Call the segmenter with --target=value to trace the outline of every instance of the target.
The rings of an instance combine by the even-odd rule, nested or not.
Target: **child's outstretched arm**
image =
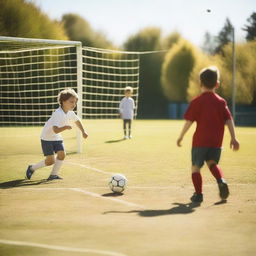
[[[229,130],[230,136],[231,136],[230,147],[231,148],[235,151],[239,150],[240,145],[236,138],[234,126],[234,124],[233,120],[230,119],[226,121],[226,124]]]
[[[79,129],[82,133],[84,139],[86,139],[88,136],[87,132],[85,131],[83,126],[80,120],[77,120],[75,123]]]
[[[193,122],[188,120],[187,119],[184,125],[180,135],[178,139],[177,140],[177,144],[180,148],[181,147],[181,143],[183,139],[184,136],[191,126]]]

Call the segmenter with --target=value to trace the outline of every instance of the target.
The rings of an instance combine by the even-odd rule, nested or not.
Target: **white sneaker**
[[[124,139],[128,139],[128,136],[124,136]]]
[[[133,136],[129,135],[129,139],[133,138],[131,137]]]

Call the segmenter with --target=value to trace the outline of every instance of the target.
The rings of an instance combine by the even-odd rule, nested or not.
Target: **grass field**
[[[76,148],[74,131],[67,131],[64,135],[68,155],[61,170],[62,181],[45,181],[51,171],[50,167],[38,170],[29,182],[23,178],[28,164],[40,161],[42,157],[39,139],[41,127],[9,128],[0,128],[0,204],[1,208],[0,213],[1,224],[0,231],[0,255],[25,256],[45,255],[52,256],[106,255],[117,256],[196,256],[200,255],[215,256],[254,256],[256,251],[256,169],[255,165],[256,155],[256,128],[237,127],[237,136],[241,144],[241,150],[233,153],[229,148],[229,135],[227,131],[223,145],[224,147],[220,164],[230,187],[231,194],[226,203],[221,203],[215,181],[205,166],[202,170],[204,185],[204,202],[199,206],[193,205],[189,199],[193,191],[190,175],[190,149],[194,125],[185,137],[182,148],[176,147],[176,140],[183,124],[181,121],[133,121],[133,140],[122,140],[121,120],[91,120],[84,123],[90,137],[84,142],[82,155],[74,153]],[[124,173],[130,182],[123,195],[115,196],[110,192],[107,183],[112,173]]]

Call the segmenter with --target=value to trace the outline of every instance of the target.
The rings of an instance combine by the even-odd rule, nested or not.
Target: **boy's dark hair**
[[[203,86],[209,89],[213,89],[216,85],[219,80],[219,72],[217,68],[218,67],[210,67],[203,69],[200,73],[200,81]]]
[[[78,101],[78,96],[76,92],[72,89],[70,88],[69,88],[62,90],[58,95],[58,101],[61,106],[62,106],[62,103],[67,100],[71,97],[75,97]]]

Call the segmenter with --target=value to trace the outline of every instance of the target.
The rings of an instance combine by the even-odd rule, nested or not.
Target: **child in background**
[[[125,96],[121,101],[119,107],[120,114],[123,121],[124,139],[130,139],[132,138],[131,133],[131,124],[133,119],[135,106],[134,100],[131,98],[133,90],[131,86],[130,88],[129,86],[125,88]],[[127,124],[128,126],[128,136],[127,133]]]
[[[239,149],[239,143],[236,138],[232,117],[225,100],[216,94],[215,90],[219,85],[219,70],[215,67],[210,67],[203,69],[200,73],[200,82],[202,94],[192,100],[184,116],[186,121],[176,144],[181,147],[181,142],[184,136],[194,121],[197,123],[196,131],[193,136],[192,151],[192,180],[195,190],[195,192],[191,198],[191,201],[199,203],[203,201],[202,186],[202,177],[200,171],[205,162],[216,180],[219,188],[219,194],[222,200],[226,200],[229,195],[229,191],[228,186],[223,177],[223,173],[218,164],[220,158],[225,124],[227,125],[231,138],[230,146],[235,151]]]
[[[62,164],[65,157],[65,153],[62,136],[59,134],[64,131],[72,129],[70,123],[75,121],[75,123],[82,133],[83,138],[87,139],[88,135],[84,129],[82,124],[78,116],[73,111],[76,106],[78,100],[78,96],[76,92],[72,89],[65,89],[60,92],[58,96],[58,101],[60,106],[52,115],[45,124],[42,131],[41,136],[41,144],[45,159],[33,165],[29,165],[27,169],[26,174],[27,179],[31,179],[31,177],[36,170],[43,167],[53,165],[52,171],[47,180],[62,179],[58,174]],[[55,159],[54,153],[58,154]]]

